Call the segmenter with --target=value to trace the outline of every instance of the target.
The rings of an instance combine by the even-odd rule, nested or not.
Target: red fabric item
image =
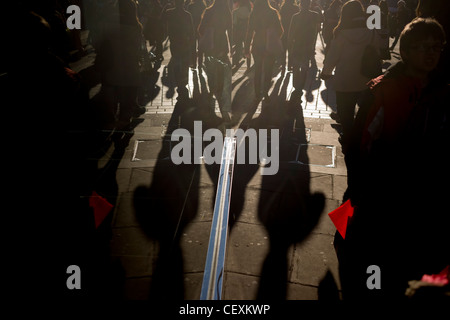
[[[381,138],[389,142],[393,142],[397,140],[399,136],[407,126],[410,117],[417,102],[422,90],[420,81],[411,77],[402,75],[392,78],[387,78],[381,76],[372,80],[367,84],[374,94],[374,101],[369,112],[366,122],[366,127],[362,139],[362,145],[363,149],[369,146],[374,138],[369,130],[370,126],[372,131],[380,131],[381,136],[375,138]],[[376,114],[383,108],[383,114],[382,119],[376,119]],[[378,124],[373,123],[375,119],[377,121],[383,121]]]
[[[345,202],[339,207],[334,210],[328,214],[333,223],[338,231],[345,240],[346,231],[348,223],[348,219],[353,216],[354,212],[354,208],[351,204],[351,200],[348,200]]]
[[[448,266],[442,270],[439,274],[428,275],[426,274],[422,277],[421,281],[431,283],[440,286],[444,286],[448,284],[449,284],[449,272],[450,266]]]
[[[93,208],[95,221],[95,225],[96,229],[100,225],[110,212],[113,207],[113,205],[111,204],[104,198],[99,195],[94,191],[93,191],[91,196],[89,200],[89,206]]]

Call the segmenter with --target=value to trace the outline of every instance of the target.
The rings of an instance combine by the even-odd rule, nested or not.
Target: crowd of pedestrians
[[[332,40],[340,34],[339,29],[346,28],[354,17],[341,19],[342,6],[346,1],[338,0],[189,0],[101,0],[92,2],[79,2],[83,10],[83,27],[89,30],[89,41],[97,52],[96,66],[101,74],[103,88],[108,101],[104,119],[107,127],[126,127],[133,118],[146,111],[137,101],[138,88],[143,85],[140,72],[154,61],[163,61],[163,46],[169,44],[172,58],[168,66],[168,96],[172,97],[176,87],[181,100],[186,94],[188,68],[204,68],[208,76],[209,87],[218,100],[222,112],[231,113],[231,68],[239,65],[242,59],[246,60],[247,69],[254,68],[254,93],[256,100],[267,98],[274,65],[293,72],[295,92],[294,97],[302,94],[310,62],[314,62],[315,46],[319,34],[324,44],[327,55]],[[381,59],[390,59],[389,36],[395,38],[392,48],[405,24],[413,18],[412,4],[416,1],[399,1],[395,8],[389,7],[386,0],[376,1],[360,1],[361,6],[358,10],[359,28],[363,30],[366,17],[365,8],[371,4],[378,4],[382,11],[382,29],[377,32]],[[61,16],[59,24],[53,30],[58,39],[54,51],[60,58],[68,55],[68,39],[63,36],[64,8],[70,1],[56,1],[57,7],[49,5],[38,6],[29,1],[24,1],[28,8],[37,11],[50,21],[55,20],[51,10]],[[346,130],[352,114],[347,107],[339,107],[356,98],[342,92],[362,91],[365,83],[359,74],[356,78],[339,84],[348,88],[337,88],[339,101],[337,115]],[[336,50],[336,44],[331,58],[326,60],[325,79]],[[342,75],[342,67],[338,66],[336,76]],[[358,90],[354,89],[350,82],[359,83]],[[350,62],[350,55],[344,54]],[[349,80],[355,77],[346,76]]]
[[[444,158],[450,135],[448,52],[446,41],[450,11],[447,1],[389,1],[299,0],[105,0],[82,3],[85,14],[83,26],[89,29],[89,40],[96,52],[95,68],[100,73],[107,106],[103,121],[122,129],[146,110],[138,104],[138,90],[142,83],[140,74],[148,61],[162,61],[164,47],[169,42],[171,57],[169,68],[169,88],[177,89],[179,100],[187,99],[188,68],[205,68],[211,94],[215,95],[223,113],[231,115],[231,70],[244,60],[248,69],[252,68],[255,100],[267,99],[275,65],[293,72],[294,89],[300,96],[305,85],[307,72],[314,57],[317,37],[323,37],[325,58],[320,77],[325,81],[333,81],[336,94],[337,121],[342,125],[341,142],[348,170],[348,189],[343,200],[350,200],[356,212],[349,223],[348,235],[344,241],[337,232],[335,242],[339,260],[344,298],[360,298],[365,296],[402,297],[410,279],[419,279],[424,274],[436,274],[449,265],[448,236],[449,215],[446,202],[448,174],[443,170],[435,171]],[[20,1],[24,24],[14,35],[33,32],[26,45],[13,37],[10,41],[18,53],[9,55],[11,65],[2,65],[12,91],[18,95],[24,84],[32,88],[33,98],[47,106],[43,115],[30,108],[29,113],[46,125],[52,125],[53,132],[41,131],[42,141],[59,131],[58,139],[71,142],[74,146],[64,150],[71,161],[82,161],[82,143],[73,140],[69,132],[90,126],[83,114],[75,117],[66,109],[62,114],[59,103],[81,106],[86,96],[75,73],[69,69],[71,40],[80,54],[84,53],[76,35],[70,40],[64,25],[64,2],[50,1],[40,6],[33,1]],[[389,58],[399,40],[401,60],[384,73],[381,68],[370,75],[361,70],[371,46],[377,54],[375,65]],[[379,265],[384,272],[383,291],[366,291],[367,265]],[[372,4],[380,5],[381,14],[381,30],[368,30],[366,7]],[[31,62],[48,81],[28,76]],[[71,202],[82,190],[67,185]],[[53,122],[55,115],[67,114],[68,123]],[[23,105],[28,111],[32,102],[25,97]],[[67,172],[74,182],[82,178],[71,172]],[[58,179],[55,183],[68,184]]]

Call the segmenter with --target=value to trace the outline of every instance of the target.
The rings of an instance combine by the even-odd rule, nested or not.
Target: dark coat
[[[198,30],[200,36],[204,35],[207,31],[208,27],[212,29],[214,34],[213,37],[213,49],[208,52],[205,52],[206,55],[222,58],[229,55],[230,49],[230,45],[229,38],[232,34],[232,18],[231,11],[227,9],[222,10],[222,7],[219,7],[218,2],[211,7],[208,7],[204,12]]]
[[[250,45],[252,54],[262,55],[265,53],[266,49],[267,29],[272,28],[275,33],[281,38],[283,34],[283,29],[280,18],[278,12],[274,9],[269,9],[262,11],[256,13],[254,9],[250,14],[245,46],[247,52],[249,53]]]

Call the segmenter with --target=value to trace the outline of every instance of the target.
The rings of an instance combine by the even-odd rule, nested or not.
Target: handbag
[[[266,53],[267,53],[274,56],[280,56],[283,52],[283,45],[280,37],[277,33],[273,28],[269,27],[266,31]]]
[[[363,52],[360,71],[362,75],[370,79],[372,79],[382,74],[382,68],[381,59],[377,49],[373,43],[375,35],[375,31],[372,31],[372,36],[371,41],[365,48]]]

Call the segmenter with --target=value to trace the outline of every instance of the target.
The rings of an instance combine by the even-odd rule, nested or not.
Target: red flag
[[[339,207],[334,210],[328,214],[333,223],[338,231],[345,240],[345,236],[348,223],[348,219],[353,216],[354,211],[354,207],[351,204],[351,202],[352,201],[348,200],[345,202]]]
[[[113,205],[111,204],[104,198],[99,195],[94,191],[93,191],[91,196],[89,200],[89,206],[93,208],[95,221],[95,225],[96,229],[100,225],[110,212],[113,207]]]

